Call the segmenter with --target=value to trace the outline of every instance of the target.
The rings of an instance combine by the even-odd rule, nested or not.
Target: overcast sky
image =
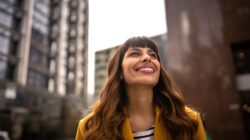
[[[133,36],[148,36],[148,37],[166,33],[166,24],[165,11],[164,0],[89,0],[89,42],[88,47],[89,51],[88,66],[88,88],[87,90],[90,95],[94,92],[94,54],[97,50],[101,50],[107,48],[113,47],[124,42],[127,39]]]

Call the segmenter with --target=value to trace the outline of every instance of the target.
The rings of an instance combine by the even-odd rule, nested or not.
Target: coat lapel
[[[154,135],[154,140],[167,140],[167,136],[166,132],[165,132],[163,127],[161,126],[163,125],[160,125],[159,119],[160,111],[160,110],[157,106],[156,111],[156,118],[155,122]]]
[[[131,130],[130,124],[128,118],[126,118],[123,124],[122,129],[122,133],[124,140],[134,140],[132,133],[132,128]]]

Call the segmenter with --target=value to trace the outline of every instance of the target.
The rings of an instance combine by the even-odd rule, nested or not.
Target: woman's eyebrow
[[[128,51],[140,51],[140,49],[138,48],[132,48]]]
[[[152,53],[156,53],[154,50],[150,49],[149,48],[147,52]]]
[[[137,51],[141,51],[140,47],[134,47],[136,48],[131,48],[127,51],[130,52]],[[155,54],[157,53],[153,50],[149,48],[147,49],[147,53],[155,53]]]

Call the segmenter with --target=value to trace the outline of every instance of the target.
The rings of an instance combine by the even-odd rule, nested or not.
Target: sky
[[[167,32],[166,25],[165,11],[164,0],[89,0],[89,24],[88,57],[88,85],[87,90],[89,95],[94,93],[94,68],[95,61],[94,57],[96,51],[101,50],[119,45],[125,41],[129,38],[135,36],[148,36],[148,37],[157,35],[162,34]]]

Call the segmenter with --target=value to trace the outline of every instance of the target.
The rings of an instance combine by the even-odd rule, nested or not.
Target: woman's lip
[[[136,68],[136,71],[139,71],[143,69],[145,70],[146,68],[146,72],[148,69],[150,71],[151,69],[153,73],[155,70],[153,66],[145,65],[142,66],[140,66]]]
[[[145,67],[146,68],[142,68],[137,71],[142,72],[150,73],[154,72],[153,68]]]

